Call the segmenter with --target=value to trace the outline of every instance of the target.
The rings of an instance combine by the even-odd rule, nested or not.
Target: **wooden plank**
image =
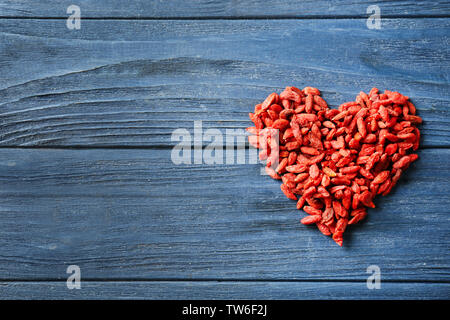
[[[67,17],[66,10],[71,5],[76,4],[81,8],[82,17],[147,17],[151,18],[170,17],[264,17],[310,17],[314,16],[327,17],[368,16],[367,8],[374,3],[348,0],[342,1],[301,1],[273,0],[269,2],[261,0],[227,1],[215,0],[207,0],[185,1],[180,0],[162,1],[153,1],[137,0],[130,3],[118,0],[98,1],[92,1],[80,0],[75,3],[70,0],[53,1],[49,0],[34,1],[30,0],[19,1],[15,0],[1,0],[0,5],[0,16],[7,17]],[[373,2],[380,7],[382,15],[389,16],[434,15],[441,16],[447,14],[450,10],[450,1],[420,1],[410,1],[393,1]]]
[[[54,282],[0,282],[1,291],[0,299],[94,299],[98,300],[107,299],[168,299],[173,300],[180,299],[184,300],[189,299],[209,300],[222,299],[246,299],[269,300],[277,299],[298,300],[316,300],[320,299],[345,300],[394,300],[413,299],[417,300],[428,299],[448,299],[450,295],[450,283],[397,283],[381,282],[381,289],[368,290],[365,282],[299,282],[293,281],[279,282],[205,281],[135,281],[131,282],[123,281],[102,282],[82,281],[80,290],[69,290],[64,281]]]
[[[284,198],[278,182],[259,174],[261,165],[174,165],[170,159],[170,150],[122,150],[92,149],[88,150],[0,149],[0,277],[4,280],[66,279],[66,267],[72,264],[80,265],[84,280],[113,279],[161,280],[170,279],[267,279],[308,280],[317,279],[366,280],[368,265],[379,265],[383,280],[448,282],[450,263],[448,247],[450,197],[449,149],[428,149],[419,151],[420,160],[413,165],[392,194],[376,201],[377,208],[370,211],[367,221],[346,231],[343,248],[339,247],[328,237],[323,236],[316,228],[302,225],[297,221],[304,215],[295,209],[295,202]]]
[[[137,146],[174,145],[170,138],[172,132],[179,127],[192,130],[193,120],[204,120],[204,128],[244,128],[249,125],[248,112],[272,91],[281,91],[286,85],[317,86],[332,106],[351,100],[362,90],[368,91],[374,86],[384,89],[397,90],[411,97],[425,121],[422,129],[424,146],[450,146],[449,102],[450,48],[444,44],[449,41],[450,19],[387,19],[381,31],[367,29],[364,20],[345,19],[341,20],[171,21],[85,21],[80,31],[69,31],[62,20],[0,20],[1,63],[0,68],[0,145],[5,146]]]

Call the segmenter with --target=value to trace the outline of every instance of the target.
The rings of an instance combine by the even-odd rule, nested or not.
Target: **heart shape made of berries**
[[[266,173],[274,179],[282,180],[281,189],[288,199],[297,200],[297,209],[303,209],[308,215],[301,219],[301,224],[315,224],[322,233],[329,236],[339,245],[343,245],[343,234],[347,226],[355,224],[367,216],[367,207],[374,208],[373,200],[377,194],[387,195],[398,181],[401,175],[419,155],[410,152],[418,149],[420,140],[420,132],[417,126],[422,120],[416,113],[416,109],[407,96],[387,90],[381,94],[376,87],[367,94],[361,91],[354,101],[341,104],[337,109],[330,109],[317,88],[306,87],[302,90],[295,87],[288,87],[280,94],[272,93],[261,104],[257,104],[253,113],[248,114],[255,126],[246,129],[253,135],[248,137],[249,143],[256,148],[260,149],[259,156],[261,160],[266,160]]]

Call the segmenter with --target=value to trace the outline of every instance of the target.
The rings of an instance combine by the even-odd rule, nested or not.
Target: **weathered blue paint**
[[[6,2],[0,5],[0,122],[0,281],[0,298],[236,298],[285,298],[448,299],[450,295],[449,217],[450,199],[449,80],[450,76],[449,19],[417,17],[444,14],[449,2],[440,1],[428,6],[415,6],[404,0],[399,6],[381,7],[383,13],[405,17],[382,20],[382,30],[367,30],[363,7],[348,1],[342,4],[348,14],[322,2],[314,2],[315,9],[297,4],[290,12],[286,1],[276,1],[270,14],[255,1],[244,15],[244,1],[234,10],[214,1],[189,11],[187,2],[164,2],[158,15],[138,1],[125,12],[118,1],[111,1],[109,11],[100,11],[102,1],[81,3],[85,16],[114,18],[82,21],[81,30],[67,30],[64,19],[23,19],[19,17],[65,17],[64,12],[46,2]],[[203,120],[203,128],[242,129],[249,125],[248,112],[269,93],[289,85],[318,87],[332,106],[353,99],[360,90],[368,91],[373,86],[402,92],[411,97],[424,121],[421,155],[390,196],[377,200],[366,221],[347,232],[343,249],[314,229],[299,224],[301,213],[280,192],[279,183],[259,174],[260,165],[174,165],[170,159],[172,130],[185,127],[192,133],[193,120]],[[69,264],[79,264],[87,288],[82,295],[65,289],[66,269]],[[366,268],[373,263],[381,268],[384,291],[372,291],[365,288]],[[301,19],[236,20],[206,19],[215,16],[239,18],[246,15],[306,17]],[[168,17],[202,17],[207,20],[142,20],[135,17]],[[351,15],[360,19],[330,19],[337,13],[342,16]]]

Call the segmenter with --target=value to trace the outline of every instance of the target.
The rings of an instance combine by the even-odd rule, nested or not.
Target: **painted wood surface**
[[[368,30],[364,20],[192,21],[85,21],[80,31],[69,31],[61,20],[16,21],[2,19],[0,23],[1,60],[0,73],[1,116],[0,146],[171,146],[171,132],[180,127],[192,130],[194,120],[202,120],[204,128],[241,129],[249,125],[248,112],[272,91],[280,91],[287,85],[305,86],[312,85],[321,89],[326,100],[334,107],[344,102],[353,100],[360,90],[368,91],[374,86],[383,89],[397,90],[411,97],[426,124],[422,127],[424,147],[449,146],[450,52],[449,39],[450,19],[386,19],[382,31]]]
[[[450,10],[450,2],[442,0],[427,1],[399,0],[384,0],[373,2],[348,0],[314,1],[302,1],[276,0],[272,1],[258,0],[192,0],[188,1],[178,0],[161,1],[157,0],[140,0],[132,1],[110,0],[80,0],[76,1],[68,0],[42,0],[38,1],[28,0],[1,0],[0,5],[0,17],[67,17],[66,9],[71,5],[79,5],[83,17],[100,18],[147,18],[220,17],[227,18],[264,17],[268,18],[281,17],[343,17],[368,16],[367,11],[368,6],[376,4],[380,7],[382,16],[426,16],[430,15],[441,16],[449,15]]]

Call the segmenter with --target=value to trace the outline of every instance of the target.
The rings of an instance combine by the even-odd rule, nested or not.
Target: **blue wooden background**
[[[0,298],[52,299],[59,298],[236,299],[450,299],[450,260],[449,249],[450,217],[450,90],[450,1],[270,1],[180,1],[62,1],[0,0]],[[423,121],[420,159],[410,168],[392,194],[376,201],[377,208],[370,211],[366,221],[346,232],[343,249],[314,229],[299,224],[301,215],[279,190],[279,183],[259,174],[261,164],[174,165],[170,156],[174,144],[170,135],[177,128],[193,129],[194,120],[203,120],[203,128],[234,129],[249,127],[248,112],[269,93],[289,85],[318,87],[331,106],[354,99],[361,89],[367,92],[373,87],[401,91],[413,100]],[[81,268],[82,290],[67,290],[67,266],[76,264]],[[81,30],[68,30],[66,8],[73,3],[81,7]],[[367,6],[374,4],[381,8],[381,30],[366,28]],[[366,267],[377,264],[381,271],[381,290],[368,290]]]

